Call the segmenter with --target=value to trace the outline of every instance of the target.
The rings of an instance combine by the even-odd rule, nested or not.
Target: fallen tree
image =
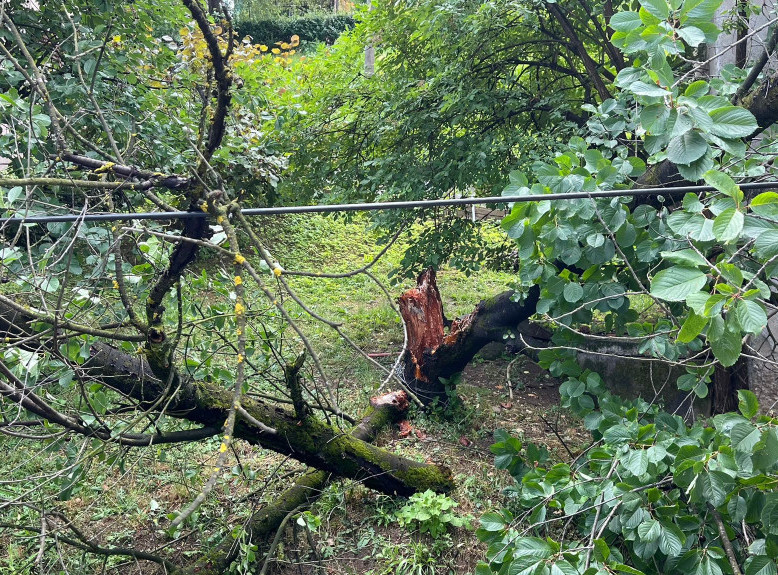
[[[243,529],[248,542],[267,543],[276,533],[283,523],[289,516],[302,511],[314,503],[333,476],[326,471],[312,470],[298,477],[293,486],[282,493],[271,503],[251,515],[246,521]],[[359,424],[352,429],[350,433],[354,438],[367,442],[374,441],[379,431],[389,423],[396,420],[407,411],[409,404],[407,396],[404,392],[391,392],[371,399],[371,406]],[[235,539],[230,532],[218,546],[208,551],[192,565],[174,572],[175,575],[217,575],[225,572],[236,557],[239,549]]]

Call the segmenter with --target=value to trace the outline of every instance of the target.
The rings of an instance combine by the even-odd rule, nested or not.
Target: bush
[[[237,22],[236,29],[239,37],[251,36],[254,42],[271,45],[277,42],[289,41],[292,35],[299,36],[301,43],[310,42],[322,42],[331,44],[345,31],[354,27],[355,22],[353,17],[348,15],[333,14],[331,15],[317,15],[295,18],[284,18]]]

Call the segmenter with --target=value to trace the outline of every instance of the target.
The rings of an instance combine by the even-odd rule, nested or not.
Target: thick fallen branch
[[[244,528],[248,541],[255,544],[268,541],[277,531],[280,525],[290,512],[296,509],[301,510],[308,507],[317,499],[331,478],[331,474],[324,471],[313,470],[304,474],[297,479],[294,485],[279,496],[270,504],[252,515],[245,524]],[[371,399],[371,406],[362,421],[350,432],[353,437],[366,442],[372,442],[383,427],[403,414],[408,408],[408,399],[406,394],[401,391],[389,393]],[[236,557],[239,550],[238,543],[230,533],[219,545],[202,557],[193,565],[175,572],[175,575],[215,575],[226,572]]]
[[[440,492],[450,490],[454,484],[449,468],[416,462],[387,452],[312,417],[300,420],[287,410],[244,396],[240,408],[247,416],[239,416],[234,432],[235,437],[289,456],[315,468],[360,481],[369,487],[388,494],[408,495],[428,489]],[[156,378],[144,356],[131,355],[103,343],[94,343],[91,349],[91,357],[82,367],[90,377],[139,402],[141,408],[159,411],[209,427],[222,428],[232,404],[232,393],[215,383],[188,381],[176,372],[169,384]],[[29,324],[36,319],[12,308],[0,306],[0,330],[17,337],[24,337],[34,333]],[[18,393],[19,402],[26,395]]]
[[[367,443],[311,417],[301,420],[282,408],[269,405],[250,397],[243,397],[242,407],[250,416],[274,431],[270,432],[258,428],[245,418],[239,417],[234,430],[235,437],[292,457],[310,466],[363,482],[368,487],[390,494],[409,495],[419,490],[449,491],[453,486],[451,471],[445,467],[420,463],[398,456]],[[213,383],[179,380],[178,389],[168,390],[163,382],[155,378],[144,360],[127,354],[108,345],[97,343],[92,346],[90,358],[85,367],[103,383],[140,402],[143,408],[163,403],[168,414],[208,426],[220,426],[226,420],[232,401],[231,392]]]
[[[436,284],[436,274],[431,268],[421,273],[417,281],[417,287],[406,291],[399,299],[399,307],[407,328],[408,343],[404,366],[404,377],[409,387],[423,402],[428,403],[437,398],[444,402],[446,398],[446,387],[442,379],[447,379],[464,369],[482,347],[492,341],[503,341],[506,334],[514,333],[519,324],[534,314],[539,295],[539,287],[533,286],[522,302],[514,301],[517,292],[509,291],[481,301],[473,312],[462,318],[454,321],[446,334],[441,297]]]

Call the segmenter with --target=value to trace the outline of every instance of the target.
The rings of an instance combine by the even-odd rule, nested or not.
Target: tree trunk
[[[235,437],[291,457],[311,466],[340,476],[362,481],[366,486],[388,494],[408,495],[429,489],[439,492],[449,491],[453,486],[452,473],[447,467],[421,463],[385,451],[312,417],[300,419],[285,410],[250,397],[243,397],[240,406],[245,414],[238,416],[234,431]],[[232,405],[232,392],[214,383],[186,380],[173,368],[169,384],[156,378],[144,356],[131,355],[99,341],[91,346],[89,359],[82,367],[91,378],[135,400],[145,409],[165,412],[169,415],[218,429],[224,424]],[[32,334],[31,319],[24,314],[0,305],[0,330],[17,337]]]
[[[713,415],[736,411],[738,406],[738,398],[737,391],[740,389],[748,389],[748,372],[746,359],[741,356],[733,366],[729,367],[724,367],[719,364],[715,366],[710,390],[711,392],[711,415]]]
[[[453,322],[446,334],[442,302],[436,283],[436,272],[430,268],[421,273],[417,280],[417,287],[407,290],[399,299],[400,311],[406,326],[408,341],[404,364],[404,378],[409,387],[426,405],[435,400],[446,402],[446,385],[443,381],[462,371],[484,345],[493,341],[504,341],[504,335],[515,334],[519,324],[534,314],[540,291],[537,286],[532,287],[523,302],[514,301],[517,292],[507,291],[488,299],[482,300],[470,314]]]
[[[408,495],[423,490],[448,491],[454,486],[451,471],[446,467],[421,463],[387,452],[311,417],[297,419],[292,413],[244,395],[240,405],[251,418],[239,415],[234,430],[235,437],[291,457],[313,467],[363,482],[366,486],[388,494]],[[165,384],[153,376],[145,360],[129,355],[106,344],[96,343],[91,347],[91,356],[84,367],[107,385],[140,402],[142,407],[166,405],[166,414],[208,426],[220,427],[227,418],[232,402],[232,392],[213,383],[179,380],[178,386],[169,386],[174,390],[172,394]],[[272,429],[268,430],[259,427],[251,419]]]
[[[331,478],[331,474],[324,471],[312,470],[300,476],[292,487],[283,493],[270,504],[253,514],[246,523],[244,528],[247,533],[249,542],[256,544],[268,541],[275,533],[288,514],[308,507],[313,504]],[[361,422],[351,432],[352,436],[363,441],[372,442],[383,427],[401,416],[408,408],[408,398],[404,392],[392,392],[371,399],[371,406]],[[238,544],[230,532],[218,546],[199,559],[195,564],[174,573],[174,575],[216,575],[227,572],[231,563],[235,560],[238,550]]]

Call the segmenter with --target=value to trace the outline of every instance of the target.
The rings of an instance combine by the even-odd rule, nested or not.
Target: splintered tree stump
[[[471,313],[452,322],[447,332],[441,297],[436,282],[436,272],[430,267],[419,275],[416,287],[408,290],[399,298],[399,308],[406,326],[407,348],[404,359],[403,374],[408,387],[425,405],[437,400],[445,403],[447,398],[445,380],[462,371],[484,345],[492,341],[502,341],[506,333],[516,333],[517,325],[534,314],[539,295],[539,287],[533,286],[521,301],[516,301],[516,291],[507,291],[487,300],[482,300]]]
[[[436,284],[436,272],[431,268],[421,273],[417,280],[417,287],[407,290],[399,299],[399,306],[405,325],[408,341],[407,348],[408,360],[407,365],[414,367],[412,374],[406,374],[406,378],[410,375],[415,379],[426,381],[426,377],[422,372],[421,367],[425,351],[438,349],[444,339],[444,323],[442,302],[440,294]]]

